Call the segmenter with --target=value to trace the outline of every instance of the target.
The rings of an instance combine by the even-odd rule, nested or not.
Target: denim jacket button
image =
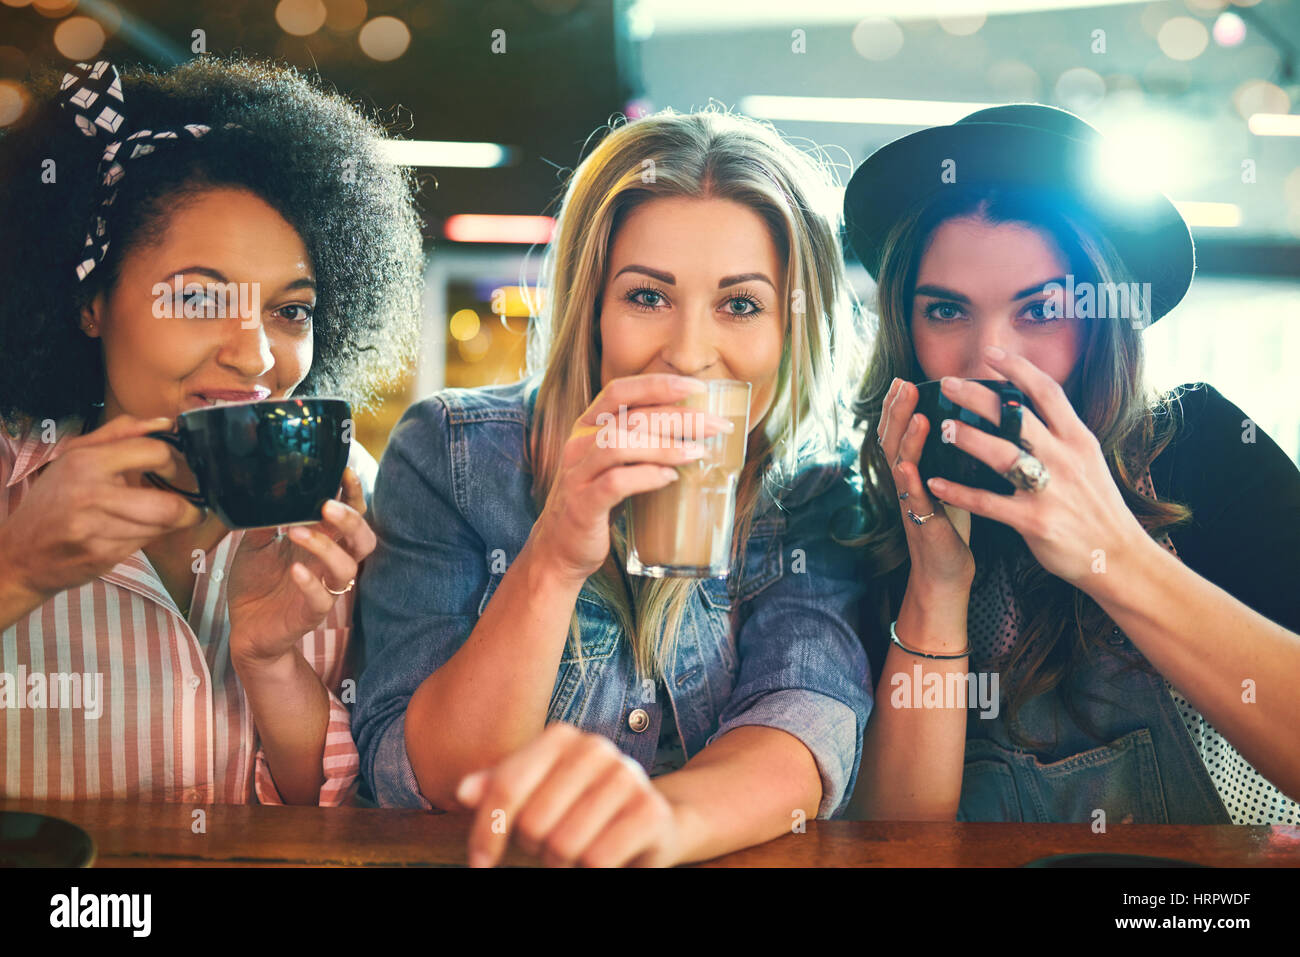
[[[638,708],[629,713],[628,719],[628,726],[633,732],[640,733],[647,729],[650,723],[650,719],[648,714],[644,709]]]

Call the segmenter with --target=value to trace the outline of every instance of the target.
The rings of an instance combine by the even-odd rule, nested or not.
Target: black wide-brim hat
[[[988,185],[1034,190],[1047,197],[1058,196],[1064,206],[1083,211],[1119,252],[1134,282],[1151,284],[1152,322],[1174,309],[1189,288],[1194,272],[1194,248],[1188,226],[1172,202],[1154,187],[1116,190],[1114,180],[1107,181],[1104,138],[1094,127],[1068,111],[1045,105],[1024,103],[993,107],[975,112],[950,125],[930,128],[909,134],[877,150],[857,168],[845,191],[845,218],[849,243],[873,278],[878,276],[884,243],[892,227],[917,205],[948,189]]]

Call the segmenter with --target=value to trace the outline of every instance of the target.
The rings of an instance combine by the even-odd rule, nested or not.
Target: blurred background
[[[358,436],[377,457],[404,408],[439,388],[514,381],[522,372],[529,311],[520,286],[534,285],[563,176],[578,162],[592,134],[619,114],[633,117],[668,106],[684,111],[714,103],[764,119],[836,165],[841,187],[856,164],[885,142],[924,126],[950,123],[982,105],[1033,100],[1075,110],[1123,147],[1126,165],[1113,171],[1117,188],[1146,177],[1176,201],[1194,229],[1198,259],[1197,278],[1184,304],[1147,331],[1152,385],[1209,380],[1300,463],[1300,120],[1300,0],[992,0],[779,0],[202,0],[0,0],[0,129],[16,121],[28,104],[24,80],[33,69],[101,58],[168,65],[206,53],[240,52],[281,59],[321,78],[381,114],[404,143],[392,159],[420,167],[428,262],[421,350],[382,404],[359,421]],[[854,286],[868,304],[873,290],[864,269],[850,261]]]

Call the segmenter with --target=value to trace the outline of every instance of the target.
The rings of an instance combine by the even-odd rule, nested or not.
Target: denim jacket
[[[557,663],[547,722],[564,721],[607,737],[649,771],[654,759],[664,708],[671,706],[688,760],[731,728],[760,724],[785,730],[805,744],[816,761],[823,789],[816,817],[830,817],[846,805],[858,771],[862,735],[872,702],[867,661],[853,624],[864,578],[856,553],[833,543],[828,529],[858,502],[846,445],[839,456],[803,470],[776,501],[766,494],[756,513],[740,574],[700,581],[682,622],[675,658],[665,665],[667,701],[651,698],[635,667],[631,646],[611,611],[588,585],[578,595],[577,612],[587,673],[584,681],[569,643]],[[526,380],[515,385],[446,390],[409,408],[394,431],[380,466],[370,514],[379,539],[359,582],[358,621],[366,656],[353,720],[364,780],[380,805],[432,809],[417,784],[406,750],[403,715],[418,686],[461,647],[538,519],[524,457],[537,382]]]

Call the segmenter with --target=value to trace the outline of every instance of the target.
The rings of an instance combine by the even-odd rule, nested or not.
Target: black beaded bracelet
[[[964,650],[955,654],[934,654],[921,651],[911,648],[904,644],[898,636],[895,628],[897,621],[896,619],[890,624],[890,632],[891,642],[901,649],[913,655],[935,660],[953,660],[967,657],[970,652],[969,644]]]

